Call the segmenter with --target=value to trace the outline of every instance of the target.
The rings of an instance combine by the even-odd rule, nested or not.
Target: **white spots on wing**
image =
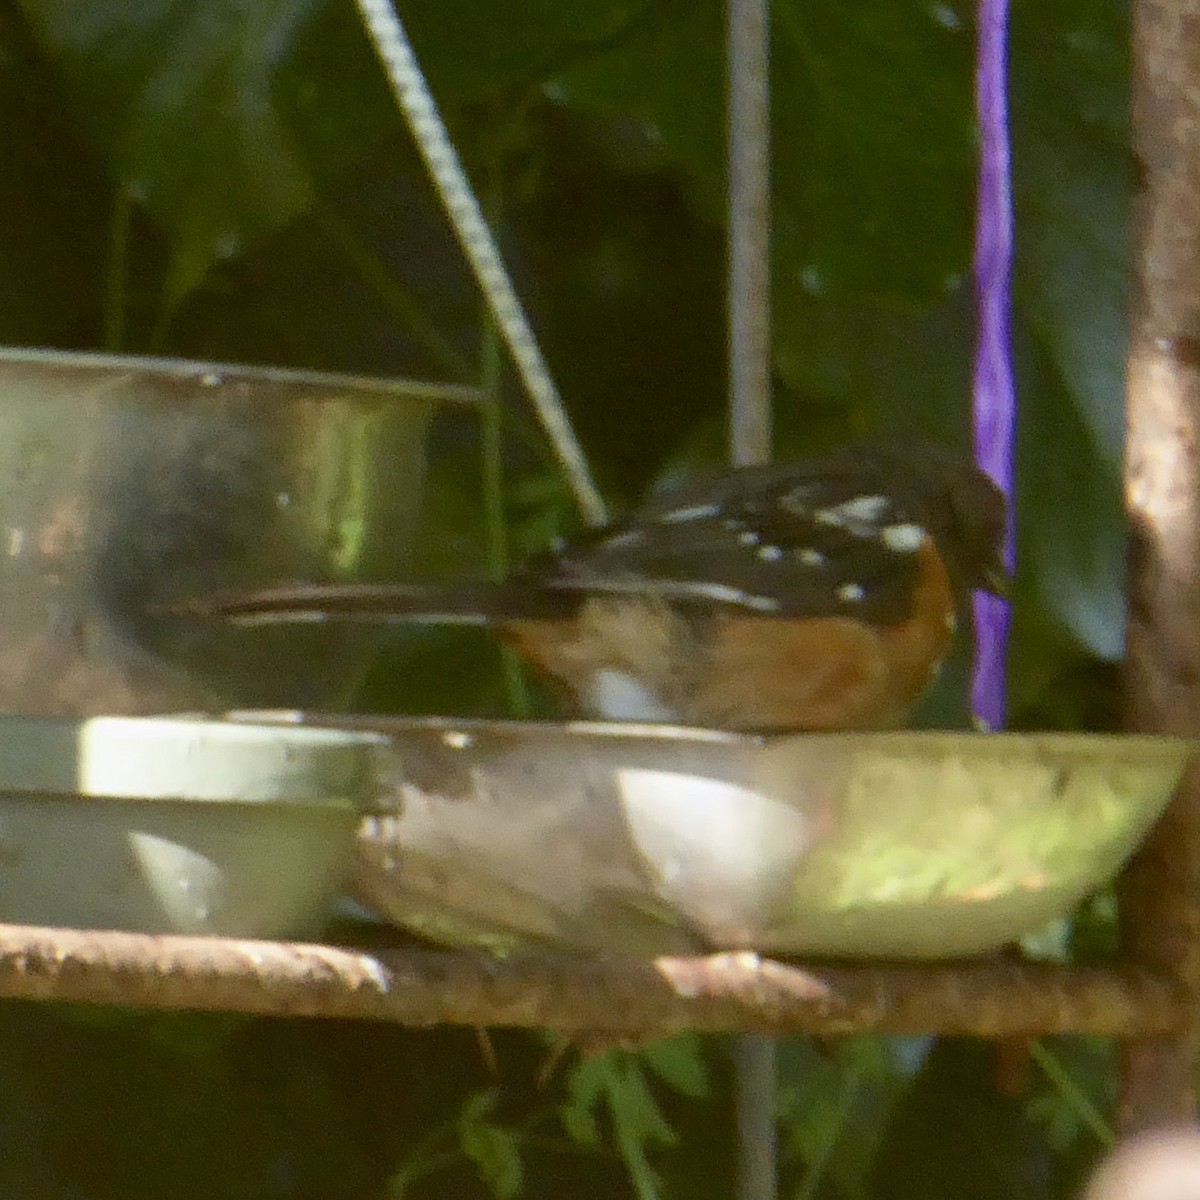
[[[810,482],[799,485],[790,491],[780,496],[778,503],[783,509],[799,516],[807,516],[811,508],[811,501],[819,490],[819,485]]]
[[[780,602],[772,597],[753,594],[729,585],[713,582],[693,582],[679,585],[678,593],[719,602],[732,604],[764,612],[774,612],[780,609]]]
[[[878,520],[888,509],[890,502],[884,495],[869,495],[856,498],[838,506],[844,513],[852,519],[867,521]]]
[[[821,567],[827,564],[827,556],[820,551],[810,547],[806,547],[797,552],[796,557],[803,565],[814,568]]]
[[[695,505],[673,510],[662,515],[657,519],[662,523],[677,523],[706,518],[717,515],[721,510],[720,505],[712,503]]]
[[[721,521],[721,525],[724,529],[732,532],[742,529],[744,523],[737,519],[731,518],[727,518]]]
[[[864,599],[865,595],[865,589],[858,583],[851,582],[841,585],[837,590],[837,595],[839,599],[845,602],[852,603],[858,602]]]
[[[884,527],[879,534],[881,540],[887,548],[898,553],[913,553],[920,549],[925,540],[926,532],[922,526],[911,523],[902,523]]]
[[[567,545],[566,539],[562,536],[554,536],[549,543],[549,548],[552,553],[559,554],[563,552]]]
[[[763,612],[777,612],[781,606],[779,601],[773,597],[750,593],[731,585],[710,581],[663,579],[633,575],[613,575],[549,580],[546,585],[550,588],[572,592],[582,591],[595,594],[657,596],[667,600],[708,600]]]
[[[824,524],[846,528],[857,534],[867,533],[857,527],[878,522],[889,507],[889,500],[881,495],[868,495],[854,498],[839,504],[822,508],[814,514],[817,521]]]
[[[764,545],[759,548],[757,552],[757,557],[762,560],[767,561],[778,561],[784,556],[784,552],[781,547],[773,545]]]
[[[630,673],[612,668],[601,668],[592,675],[582,700],[589,713],[603,719],[618,721],[666,722],[678,720],[677,715],[643,682]]]
[[[608,548],[615,549],[624,548],[640,544],[645,540],[645,535],[643,530],[636,528],[632,528],[606,538],[604,543]]]
[[[760,540],[760,535],[755,532],[750,530],[746,530],[739,534],[737,540],[742,546],[754,546],[758,544]]]

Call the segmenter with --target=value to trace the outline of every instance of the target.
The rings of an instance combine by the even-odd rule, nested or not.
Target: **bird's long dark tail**
[[[369,623],[487,625],[506,618],[553,616],[564,606],[564,598],[503,582],[471,581],[466,583],[421,585],[363,584],[293,584],[255,590],[220,592],[196,597],[170,606],[168,611],[175,615],[221,618],[248,625],[332,621],[353,621]]]

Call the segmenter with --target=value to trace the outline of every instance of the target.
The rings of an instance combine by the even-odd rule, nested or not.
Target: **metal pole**
[[[769,55],[769,0],[729,0],[728,15],[728,303],[731,460],[737,465],[766,461],[771,455],[770,318]]]
[[[770,275],[769,0],[729,0],[727,53],[728,85],[728,290],[730,457],[735,466],[767,461],[771,454],[771,396]],[[746,1033],[737,1037],[733,1047],[737,1133],[737,1200],[774,1200],[778,1196],[776,1123],[777,1061],[774,1039]]]

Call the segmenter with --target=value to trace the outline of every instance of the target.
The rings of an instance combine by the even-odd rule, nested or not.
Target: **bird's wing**
[[[929,535],[910,504],[875,487],[859,473],[805,472],[794,467],[748,470],[728,477],[722,489],[696,487],[656,500],[625,521],[586,534],[527,564],[517,577],[549,591],[562,593],[655,595],[674,603],[729,606],[767,615],[804,616],[849,615],[882,624],[908,617],[919,574],[918,551]]]

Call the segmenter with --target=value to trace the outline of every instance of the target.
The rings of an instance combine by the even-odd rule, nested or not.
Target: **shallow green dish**
[[[508,948],[530,941],[639,953],[742,947],[778,953],[862,957],[939,958],[987,952],[1035,931],[1114,875],[1165,807],[1195,746],[1184,739],[1134,736],[901,733],[759,737],[652,726],[508,723],[358,718],[347,724],[388,734],[388,781],[399,812],[367,820],[359,838],[357,885],[360,897],[397,922],[432,936]]]

